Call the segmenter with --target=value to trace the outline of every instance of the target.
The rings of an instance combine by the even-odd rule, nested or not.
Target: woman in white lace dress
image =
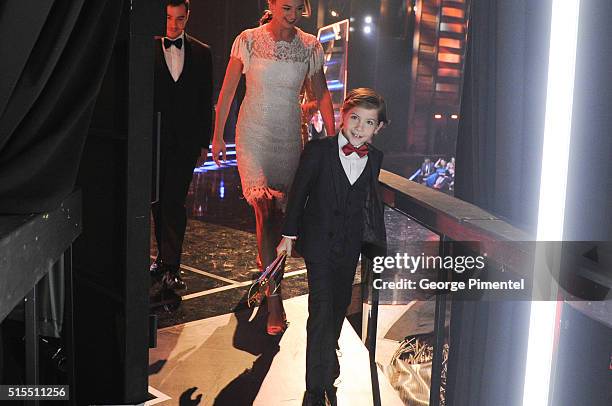
[[[257,28],[244,30],[234,41],[227,69],[217,105],[216,118],[212,147],[213,158],[218,165],[220,153],[225,160],[225,144],[223,138],[223,131],[236,88],[242,74],[246,75],[246,94],[241,106],[236,127],[236,152],[243,193],[248,203],[253,206],[256,218],[258,249],[258,263],[263,269],[274,260],[282,223],[282,214],[299,160],[302,148],[299,96],[304,81],[308,79],[317,99],[328,134],[335,134],[333,107],[323,71],[324,56],[322,48],[315,36],[305,33],[295,26],[304,11],[304,0],[269,0],[271,20]],[[267,333],[273,335],[282,333],[287,326],[281,298],[278,293],[267,296],[268,310]]]

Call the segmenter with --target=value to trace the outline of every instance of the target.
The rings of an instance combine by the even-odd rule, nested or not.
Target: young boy
[[[277,248],[277,253],[286,250],[290,256],[294,241],[295,248],[303,257],[307,265],[309,292],[308,306],[306,372],[307,404],[325,404],[325,396],[331,404],[335,404],[335,390],[333,383],[340,373],[336,350],[342,326],[351,297],[352,285],[360,252],[368,256],[385,255],[386,239],[382,204],[377,188],[383,154],[369,143],[387,122],[385,101],[372,89],[360,88],[350,91],[342,106],[342,123],[340,132],[335,136],[309,142],[304,149],[289,197],[286,219],[282,232],[283,238]]]

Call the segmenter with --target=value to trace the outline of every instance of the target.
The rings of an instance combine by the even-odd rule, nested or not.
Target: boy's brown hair
[[[347,95],[343,103],[341,110],[342,114],[344,114],[351,109],[355,107],[359,107],[369,109],[376,109],[379,123],[388,124],[386,105],[384,98],[374,90],[369,88],[357,88],[351,90]]]

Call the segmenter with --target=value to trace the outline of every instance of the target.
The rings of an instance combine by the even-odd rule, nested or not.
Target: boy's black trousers
[[[306,261],[309,291],[308,304],[306,365],[306,389],[311,392],[319,392],[332,388],[334,381],[339,375],[340,370],[336,350],[338,341],[346,313],[351,300],[353,282],[360,253],[359,244],[349,244],[355,246],[348,249],[341,255],[315,262]]]

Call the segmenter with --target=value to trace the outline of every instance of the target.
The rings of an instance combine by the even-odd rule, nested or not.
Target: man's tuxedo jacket
[[[174,81],[167,66],[162,48],[162,37],[156,42],[155,59],[155,112],[161,112],[161,135],[162,151],[169,147],[191,150],[209,147],[212,130],[212,94],[213,90],[212,67],[212,54],[209,46],[186,34],[184,45],[185,50],[183,70],[177,82]]]
[[[296,249],[307,261],[317,261],[331,255],[331,243],[334,236],[342,232],[345,204],[341,197],[342,182],[349,183],[339,158],[338,135],[311,141],[306,144],[290,193],[285,223],[281,234],[289,236],[297,236]],[[363,222],[362,235],[350,237],[361,239],[362,244],[362,253],[369,257],[386,254],[386,236],[382,201],[378,189],[378,180],[383,156],[382,152],[370,145],[368,157],[369,162],[364,171],[370,170],[369,184],[366,188],[366,197],[361,218]]]

